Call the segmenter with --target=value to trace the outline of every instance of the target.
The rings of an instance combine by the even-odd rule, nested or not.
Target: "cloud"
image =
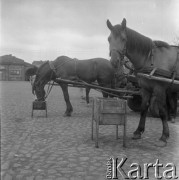
[[[108,45],[107,38],[109,34],[109,31],[106,25],[106,20],[110,19],[113,24],[119,24],[125,16],[127,20],[127,26],[153,39],[157,39],[169,41],[175,37],[179,30],[178,20],[179,18],[177,5],[179,5],[177,0],[170,1],[162,0],[153,0],[149,1],[145,0],[132,0],[134,1],[122,0],[118,1],[114,0],[109,1],[107,0],[51,0],[53,1],[45,0],[2,0],[2,27],[1,31],[2,37],[2,53],[10,53],[19,56],[19,55],[26,60],[31,61],[35,58],[36,60],[44,58],[52,59],[61,54],[72,56],[78,58],[85,58],[97,56],[108,57]]]

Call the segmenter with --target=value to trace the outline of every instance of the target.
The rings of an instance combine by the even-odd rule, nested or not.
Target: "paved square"
[[[127,116],[128,120],[127,125],[127,148],[122,148],[122,126],[119,130],[119,135],[120,139],[115,139],[115,126],[100,126],[99,149],[95,148],[94,141],[91,140],[91,125],[92,105],[86,105],[85,101],[81,99],[81,95],[79,89],[73,88],[69,88],[70,99],[74,109],[72,117],[62,117],[66,107],[60,87],[54,86],[47,100],[48,112],[48,118],[45,117],[45,112],[38,111],[34,112],[34,118],[31,118],[32,102],[35,98],[31,92],[31,86],[29,82],[0,82],[1,88],[1,96],[0,100],[1,108],[1,174],[3,180],[82,180],[102,180],[106,179],[107,168],[106,165],[108,160],[111,156],[121,158],[127,156],[128,159],[123,168],[125,172],[129,172],[131,163],[138,163],[142,166],[145,163],[155,163],[157,159],[165,165],[170,162],[175,163],[179,172],[179,116],[174,124],[169,123],[170,133],[170,138],[166,147],[160,147],[156,146],[156,142],[160,138],[162,130],[162,124],[160,119],[147,117],[146,125],[146,129],[141,139],[136,141],[131,139],[132,135],[138,124],[139,118],[139,114],[133,112],[129,110]],[[101,96],[101,94],[92,90],[89,97]],[[150,179],[154,179],[154,171],[152,168],[149,172]],[[122,179],[119,173],[119,179]]]

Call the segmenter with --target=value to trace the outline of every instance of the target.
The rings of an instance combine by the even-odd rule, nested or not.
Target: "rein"
[[[78,59],[74,58],[73,60],[75,61],[75,76],[77,73],[77,63]]]
[[[48,83],[48,87],[47,92],[44,98],[46,99],[50,93],[54,84],[54,80],[52,84]]]

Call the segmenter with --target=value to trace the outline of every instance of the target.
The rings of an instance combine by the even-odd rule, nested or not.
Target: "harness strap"
[[[144,65],[141,67],[137,69],[134,69],[134,70],[136,73],[141,72],[147,68],[145,66],[147,62],[149,59],[151,61],[151,65],[150,68],[154,68],[154,53],[153,53],[155,48],[157,48],[157,47],[154,42],[152,42],[151,49],[147,57],[144,62]],[[155,72],[154,70],[153,74]]]
[[[179,51],[177,54],[177,58],[173,67],[173,69],[172,73],[176,73],[177,65],[179,61]]]
[[[150,56],[151,62],[151,67],[155,66],[154,65],[154,57],[153,53],[154,49],[152,48]]]
[[[54,79],[52,85],[49,83],[48,85],[47,92],[44,98],[46,99],[50,93],[54,84]],[[48,61],[50,68],[55,74],[56,76],[56,69],[52,61]],[[52,79],[53,73],[51,73],[51,75],[50,79]]]
[[[45,96],[45,100],[47,98],[51,91],[54,84],[54,80],[52,84],[51,87],[49,83],[48,87],[47,92]]]
[[[173,67],[172,76],[172,83],[171,81],[172,85],[174,81],[176,76],[176,72],[177,66],[179,59],[179,51],[177,54],[177,58]]]
[[[150,77],[154,74],[157,69],[156,67],[151,71],[150,76]]]
[[[153,41],[152,43],[152,48],[150,52],[148,57],[151,59],[151,67],[155,66],[154,65],[154,49],[158,47],[156,45]]]
[[[56,69],[52,61],[49,61],[49,65],[51,69],[52,69],[56,76],[57,74]]]
[[[75,76],[77,76],[76,73],[77,75],[76,71],[77,73],[77,60],[78,59],[74,58],[75,64]]]
[[[77,75],[77,63],[78,59],[76,58],[73,59],[75,63],[75,68],[74,66],[75,70],[75,76],[78,80],[79,79]]]

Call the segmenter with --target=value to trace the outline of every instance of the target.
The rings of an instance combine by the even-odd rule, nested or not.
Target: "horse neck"
[[[142,54],[138,51],[136,50],[132,51],[128,50],[126,53],[127,58],[128,58],[133,65],[136,70],[139,70],[145,66],[146,59],[148,58],[147,56]]]
[[[49,81],[53,79],[53,71],[50,67],[47,71],[48,72],[44,75],[43,80],[44,78],[43,82],[43,86],[45,86]]]
[[[135,31],[128,28],[126,29],[127,35],[126,53],[126,55],[129,59],[133,65],[136,70],[138,70],[144,67],[146,63],[146,61],[149,57],[152,49],[153,47],[153,43],[151,39]]]

